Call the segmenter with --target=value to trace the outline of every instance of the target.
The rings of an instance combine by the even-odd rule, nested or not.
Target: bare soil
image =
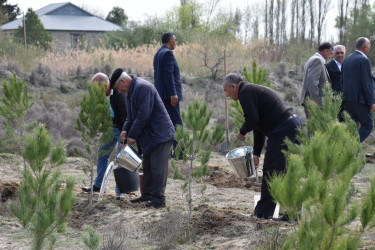
[[[98,193],[94,193],[94,202],[92,206],[88,206],[88,194],[81,192],[81,187],[88,184],[88,178],[83,172],[81,167],[88,163],[82,158],[68,158],[62,170],[64,176],[74,176],[76,180],[75,191],[77,199],[68,219],[68,231],[59,236],[55,249],[85,249],[81,235],[88,235],[86,230],[89,225],[95,228],[101,239],[101,247],[110,249],[138,249],[167,249],[171,248],[184,249],[208,248],[221,249],[263,249],[273,243],[280,244],[289,231],[293,230],[295,224],[254,218],[249,216],[254,206],[254,195],[260,193],[260,183],[256,183],[254,177],[243,179],[236,177],[224,156],[214,154],[209,163],[210,175],[193,184],[193,207],[191,232],[193,241],[190,243],[186,240],[181,243],[181,239],[186,238],[188,208],[186,196],[181,187],[185,181],[169,178],[166,191],[167,201],[167,207],[162,209],[147,209],[144,204],[132,204],[130,200],[140,196],[139,191],[127,194],[124,200],[116,201],[114,189],[115,185],[113,175],[110,180],[103,200],[98,203]],[[0,155],[0,249],[29,249],[31,238],[27,231],[10,212],[9,205],[15,199],[22,175],[23,162],[19,156],[9,155]],[[373,164],[367,164],[354,179],[355,185],[358,191],[355,196],[360,198],[363,192],[369,185],[369,176],[374,173]],[[368,249],[375,247],[373,240],[375,232],[371,230],[362,237],[361,248]],[[115,248],[113,238],[122,239]],[[277,229],[280,235],[276,242],[275,238]],[[205,192],[201,193],[203,186],[207,186]],[[186,168],[186,164],[178,162],[182,166]]]

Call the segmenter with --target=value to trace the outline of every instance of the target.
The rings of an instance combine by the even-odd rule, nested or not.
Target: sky
[[[70,0],[71,3],[84,8],[93,14],[101,16],[105,18],[110,11],[116,6],[123,8],[128,16],[130,20],[143,22],[148,16],[153,16],[162,17],[169,10],[176,6],[180,5],[180,0]],[[323,33],[323,39],[334,40],[338,38],[337,31],[334,27],[335,23],[334,19],[338,15],[337,6],[337,0],[332,0],[329,13],[327,14],[326,23],[326,37]],[[69,0],[54,0],[8,0],[7,3],[16,4],[26,13],[28,8],[31,8],[35,11],[49,4],[54,3],[68,2]],[[264,0],[221,0],[217,8],[218,9],[231,9],[234,11],[237,7],[243,10],[247,4],[251,5],[253,3],[264,3]],[[202,3],[206,0],[198,0]],[[370,0],[370,2],[374,2],[374,0]]]
[[[49,4],[53,3],[70,2],[80,7],[84,6],[88,10],[94,10],[98,12],[93,14],[102,14],[100,15],[105,16],[111,11],[113,7],[117,6],[124,9],[130,20],[138,21],[142,21],[145,16],[163,16],[167,10],[170,10],[171,8],[180,4],[180,0],[110,0],[63,0],[59,1],[47,0],[8,0],[7,3],[16,4],[26,13],[28,8],[31,8],[35,11]],[[237,7],[244,8],[247,3],[258,2],[262,0],[221,0],[219,4],[222,8],[227,8],[231,7],[233,10]],[[199,1],[203,3],[205,1],[201,0]]]

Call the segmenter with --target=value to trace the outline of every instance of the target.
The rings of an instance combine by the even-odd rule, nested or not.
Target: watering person
[[[355,44],[356,50],[345,58],[342,64],[342,75],[343,97],[343,109],[348,112],[353,119],[358,125],[359,129],[358,130],[361,143],[368,137],[372,130],[374,125],[373,117],[373,113],[375,109],[375,98],[374,81],[371,69],[370,61],[367,56],[370,50],[371,44],[368,38],[361,37],[356,40]]]
[[[338,94],[342,94],[341,73],[341,67],[343,60],[344,60],[346,51],[345,46],[341,45],[337,45],[333,47],[333,58],[330,62],[326,63],[326,67],[328,72],[331,84],[331,88]],[[339,121],[343,121],[342,106],[341,108],[338,115],[338,119]]]
[[[301,119],[292,112],[292,108],[285,103],[272,89],[259,85],[245,82],[241,75],[234,73],[230,73],[224,79],[223,87],[227,97],[239,101],[244,113],[245,120],[239,131],[237,136],[238,140],[244,141],[247,133],[253,130],[254,138],[254,148],[253,155],[255,167],[258,169],[259,161],[266,137],[268,138],[265,154],[263,168],[263,174],[260,199],[256,206],[253,214],[259,218],[271,218],[274,212],[276,205],[270,194],[267,182],[272,175],[285,172],[286,168],[286,160],[282,151],[288,149],[284,143],[284,139],[289,138],[292,142],[296,142],[297,128],[303,126]]]
[[[100,85],[104,83],[105,87],[106,96],[110,96],[110,107],[111,115],[113,123],[113,132],[114,136],[112,140],[107,144],[99,148],[99,152],[107,151],[103,155],[99,156],[97,162],[97,176],[94,183],[92,188],[94,192],[99,192],[105,172],[109,163],[109,158],[113,150],[109,150],[114,148],[116,144],[120,142],[120,137],[121,129],[125,121],[127,116],[126,109],[126,102],[125,104],[126,95],[115,90],[111,91],[109,84],[109,78],[104,73],[98,73],[93,76],[92,81],[93,83],[96,82]],[[125,197],[125,193],[121,193],[117,186],[116,189],[116,199],[122,199]],[[85,192],[90,192],[92,187],[84,187],[81,189]],[[132,175],[129,172],[128,176]],[[123,169],[124,172],[128,170]],[[118,167],[121,168],[121,166]]]
[[[321,106],[321,100],[323,93],[322,93],[325,83],[329,81],[329,76],[325,64],[327,59],[331,56],[332,52],[332,45],[328,42],[320,44],[318,48],[318,52],[309,58],[304,67],[303,86],[300,99],[300,103],[304,108],[307,119],[310,115],[305,104],[305,102],[308,97]]]
[[[176,38],[173,32],[167,32],[162,34],[161,40],[163,45],[157,52],[154,57],[153,61],[154,71],[154,84],[159,94],[175,128],[179,125],[183,125],[180,111],[179,101],[182,101],[182,88],[181,84],[179,67],[176,59],[174,56],[173,51],[176,47]],[[177,143],[174,139],[173,144],[174,150],[177,144]],[[173,149],[173,157],[176,157],[174,151]]]
[[[120,136],[124,141],[125,137],[129,146],[136,142],[138,147],[139,153],[143,155],[143,180],[141,197],[130,201],[133,203],[148,202],[145,207],[154,208],[161,208],[166,206],[165,191],[166,187],[168,170],[169,151],[175,133],[175,129],[163,103],[155,87],[150,83],[143,79],[128,75],[123,69],[119,68],[113,72],[110,82],[110,87],[116,89],[120,92],[127,93],[126,106],[128,115]]]

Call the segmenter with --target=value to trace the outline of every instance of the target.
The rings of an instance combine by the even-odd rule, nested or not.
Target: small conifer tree
[[[93,186],[94,165],[99,157],[98,148],[110,142],[113,138],[112,123],[110,112],[109,102],[105,94],[104,85],[100,86],[97,84],[88,83],[87,87],[88,89],[88,97],[85,92],[82,98],[79,116],[76,121],[77,123],[76,129],[81,132],[82,139],[86,144],[86,154],[83,155],[90,161],[90,186]],[[89,197],[89,204],[92,205],[93,192],[92,187]],[[102,154],[109,153],[106,151],[101,151]],[[101,137],[97,136],[102,133]],[[111,151],[112,149],[107,150]]]
[[[85,244],[87,248],[91,250],[95,250],[99,248],[100,240],[98,235],[94,228],[93,229],[90,225],[87,230],[88,232],[88,237],[84,236],[83,237],[84,244]]]
[[[264,68],[260,66],[258,66],[257,61],[254,59],[252,63],[252,67],[250,71],[246,66],[244,66],[243,71],[244,76],[249,83],[252,83],[272,88],[272,86],[269,79],[266,78],[267,74],[267,70]],[[244,122],[244,114],[241,106],[239,101],[238,100],[236,101],[232,100],[229,105],[233,108],[229,113],[232,118],[233,118],[235,131],[239,131],[241,127]],[[251,140],[247,138],[246,142],[249,144],[252,144]]]
[[[30,103],[29,98],[28,86],[14,73],[9,78],[9,84],[4,79],[2,83],[3,87],[4,97],[1,98],[0,115],[5,118],[3,122],[6,130],[6,135],[8,139],[3,140],[1,143],[4,148],[10,148],[14,149],[16,144],[22,153],[24,142],[23,137],[29,127],[25,122],[25,118],[33,103]]]
[[[45,240],[49,238],[51,249],[56,240],[56,232],[64,232],[66,229],[66,219],[75,202],[76,197],[73,190],[74,184],[74,180],[67,177],[65,189],[61,190],[62,183],[60,165],[65,162],[66,156],[62,141],[59,141],[54,148],[51,148],[51,138],[44,126],[40,125],[36,128],[35,133],[26,137],[25,147],[23,151],[23,156],[28,165],[23,172],[23,180],[20,185],[17,202],[11,204],[11,210],[16,217],[20,220],[22,225],[28,228],[33,237],[32,245],[32,249],[41,249],[45,244]]]
[[[330,88],[326,86],[322,102],[323,108],[309,100],[307,104],[311,117],[307,122],[310,138],[301,131],[299,135],[299,146],[286,140],[289,150],[286,154],[287,158],[287,170],[285,174],[273,176],[269,182],[271,196],[285,209],[290,220],[299,219],[300,223],[293,233],[287,237],[283,249],[356,249],[361,235],[368,225],[374,226],[375,216],[375,181],[371,181],[371,187],[368,193],[363,199],[361,209],[355,203],[351,204],[348,194],[351,181],[355,174],[359,172],[364,164],[364,157],[362,145],[359,140],[354,121],[345,112],[346,122],[341,124],[337,120],[337,115],[340,109],[340,97],[335,96]],[[360,214],[362,229],[350,235],[344,235],[345,229]],[[297,217],[301,207],[303,212],[301,218]]]
[[[210,134],[209,124],[212,113],[212,111],[207,111],[207,102],[200,103],[197,99],[188,104],[188,110],[184,110],[181,112],[185,127],[177,126],[175,138],[178,142],[176,149],[176,155],[180,155],[181,149],[184,149],[183,160],[185,162],[190,161],[189,174],[187,183],[188,187],[187,189],[188,193],[187,197],[189,208],[189,215],[188,220],[190,225],[191,214],[192,210],[192,196],[191,192],[192,178],[195,177],[199,178],[200,177],[209,175],[208,162],[210,158],[212,146],[220,144],[224,139],[224,126],[218,124]],[[194,168],[194,162],[196,161],[200,162],[200,166]],[[179,178],[181,176],[176,173]]]

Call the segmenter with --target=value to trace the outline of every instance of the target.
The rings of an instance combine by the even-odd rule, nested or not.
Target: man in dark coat
[[[237,138],[242,141],[245,139],[245,135],[250,131],[254,131],[254,149],[253,153],[254,163],[257,169],[259,164],[259,160],[265,141],[265,137],[268,137],[263,167],[263,174],[261,190],[261,197],[254,210],[254,215],[260,218],[269,219],[273,214],[276,206],[269,192],[267,181],[273,174],[285,172],[286,166],[285,156],[282,151],[287,149],[284,140],[288,137],[292,142],[296,142],[297,128],[303,126],[302,122],[299,117],[292,112],[292,108],[287,105],[272,89],[259,85],[245,82],[241,76],[237,74],[232,73],[225,76],[223,87],[227,96],[234,100],[239,100],[241,106],[243,110],[245,121],[240,129]]]
[[[113,72],[110,82],[110,87],[114,88],[123,93],[127,93],[126,105],[127,111],[127,118],[120,136],[122,140],[127,139],[127,143],[130,145],[136,142],[143,156],[143,180],[142,193],[141,197],[130,201],[136,203],[151,201],[145,205],[148,207],[160,208],[166,206],[165,195],[165,191],[167,179],[168,169],[169,149],[174,137],[175,129],[158,93],[153,85],[145,80],[133,76],[129,76],[124,70],[119,68]]]
[[[181,84],[179,67],[176,59],[174,56],[173,51],[176,47],[176,39],[175,35],[171,32],[167,32],[162,35],[162,41],[163,45],[154,56],[153,64],[154,66],[154,83],[157,90],[162,100],[175,128],[178,125],[182,125],[182,118],[181,118],[179,102],[182,101],[182,89]],[[174,141],[172,146],[176,147],[177,143],[178,142]]]
[[[337,45],[333,47],[333,58],[330,62],[326,63],[327,72],[328,71],[332,89],[338,94],[342,94],[341,71],[341,66],[345,57],[346,50],[344,45]],[[343,121],[343,109],[341,108],[338,115],[339,122]]]
[[[346,49],[345,51],[345,46],[341,45],[337,45],[333,47],[333,58],[330,62],[326,63],[326,67],[331,81],[331,86],[333,90],[339,93],[342,93],[341,76],[341,66],[345,57]]]
[[[356,50],[344,59],[342,66],[343,103],[343,107],[359,125],[359,133],[360,141],[363,142],[371,132],[374,126],[373,115],[375,108],[375,99],[374,82],[372,74],[370,61],[367,56],[370,50],[371,44],[368,38],[361,37],[357,39],[355,44]]]

